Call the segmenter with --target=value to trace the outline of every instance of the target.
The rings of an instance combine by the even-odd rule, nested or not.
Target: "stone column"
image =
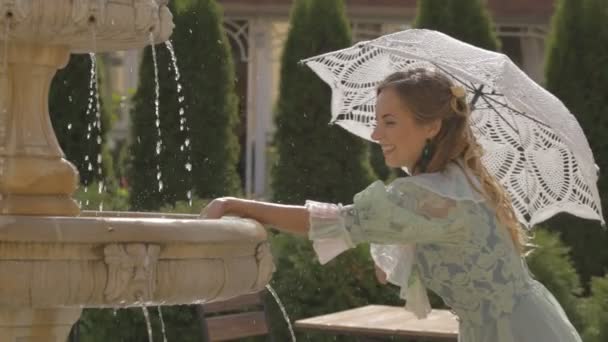
[[[266,184],[266,162],[267,136],[272,117],[272,110],[273,106],[272,99],[273,76],[272,59],[272,21],[265,18],[257,18],[251,21],[250,28],[251,45],[250,56],[250,66],[253,70],[251,74],[253,79],[251,83],[254,93],[250,93],[248,97],[253,100],[252,104],[255,119],[254,128],[253,189],[253,196],[258,197],[264,195]]]
[[[45,47],[26,44],[8,44],[7,61],[0,61],[8,69],[0,75],[0,139],[0,214],[35,215],[50,215],[71,216],[79,214],[79,208],[71,197],[77,187],[78,173],[75,167],[65,159],[54,132],[48,112],[48,97],[51,81],[57,70],[65,66],[69,59],[69,51],[67,47],[59,46]]]

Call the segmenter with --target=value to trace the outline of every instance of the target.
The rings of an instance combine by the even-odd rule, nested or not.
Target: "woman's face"
[[[382,149],[386,164],[390,167],[407,167],[410,171],[420,158],[427,139],[431,139],[438,133],[441,126],[440,119],[428,124],[420,124],[415,121],[414,115],[407,107],[400,98],[395,89],[389,87],[382,90],[377,97],[376,108],[376,118],[377,124],[371,136],[371,138],[380,144]]]

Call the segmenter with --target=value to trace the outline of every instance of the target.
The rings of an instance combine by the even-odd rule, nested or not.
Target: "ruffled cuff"
[[[309,239],[313,241],[313,247],[321,264],[325,264],[346,250],[355,247],[345,226],[344,219],[341,214],[343,206],[330,203],[317,202],[308,200],[305,205],[309,213],[309,221],[310,225],[309,232]]]
[[[400,287],[400,297],[406,301],[406,309],[411,312],[419,319],[425,318],[431,311],[430,303],[425,288],[420,279],[415,264],[416,245],[412,244],[390,245],[370,244],[370,249],[371,255],[375,263],[387,276],[387,280],[391,283]]]

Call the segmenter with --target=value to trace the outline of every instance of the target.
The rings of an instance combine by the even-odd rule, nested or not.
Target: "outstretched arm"
[[[225,215],[230,215],[253,219],[264,225],[270,226],[285,232],[301,235],[307,235],[309,228],[309,214],[307,210],[304,206],[287,205],[228,197],[214,199],[201,213],[205,218],[212,219],[220,218]]]

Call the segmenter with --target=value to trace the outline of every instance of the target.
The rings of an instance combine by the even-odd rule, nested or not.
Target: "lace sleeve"
[[[459,201],[447,198],[412,182],[406,181],[394,183],[387,188],[382,182],[377,181],[355,196],[354,204],[346,206],[321,202],[307,201],[306,206],[310,214],[310,225],[309,236],[321,263],[325,263],[344,251],[359,243],[366,242],[385,244],[398,244],[424,242],[435,242],[456,243],[461,240],[464,227],[457,214]]]
[[[442,242],[447,243],[456,243],[463,240],[463,236],[465,225],[458,213],[461,209],[460,201],[445,197],[407,179],[392,183],[387,189],[381,181],[375,182],[366,189],[355,196],[353,208],[348,215],[344,217],[345,226],[353,243],[368,242],[384,244],[420,243]]]

